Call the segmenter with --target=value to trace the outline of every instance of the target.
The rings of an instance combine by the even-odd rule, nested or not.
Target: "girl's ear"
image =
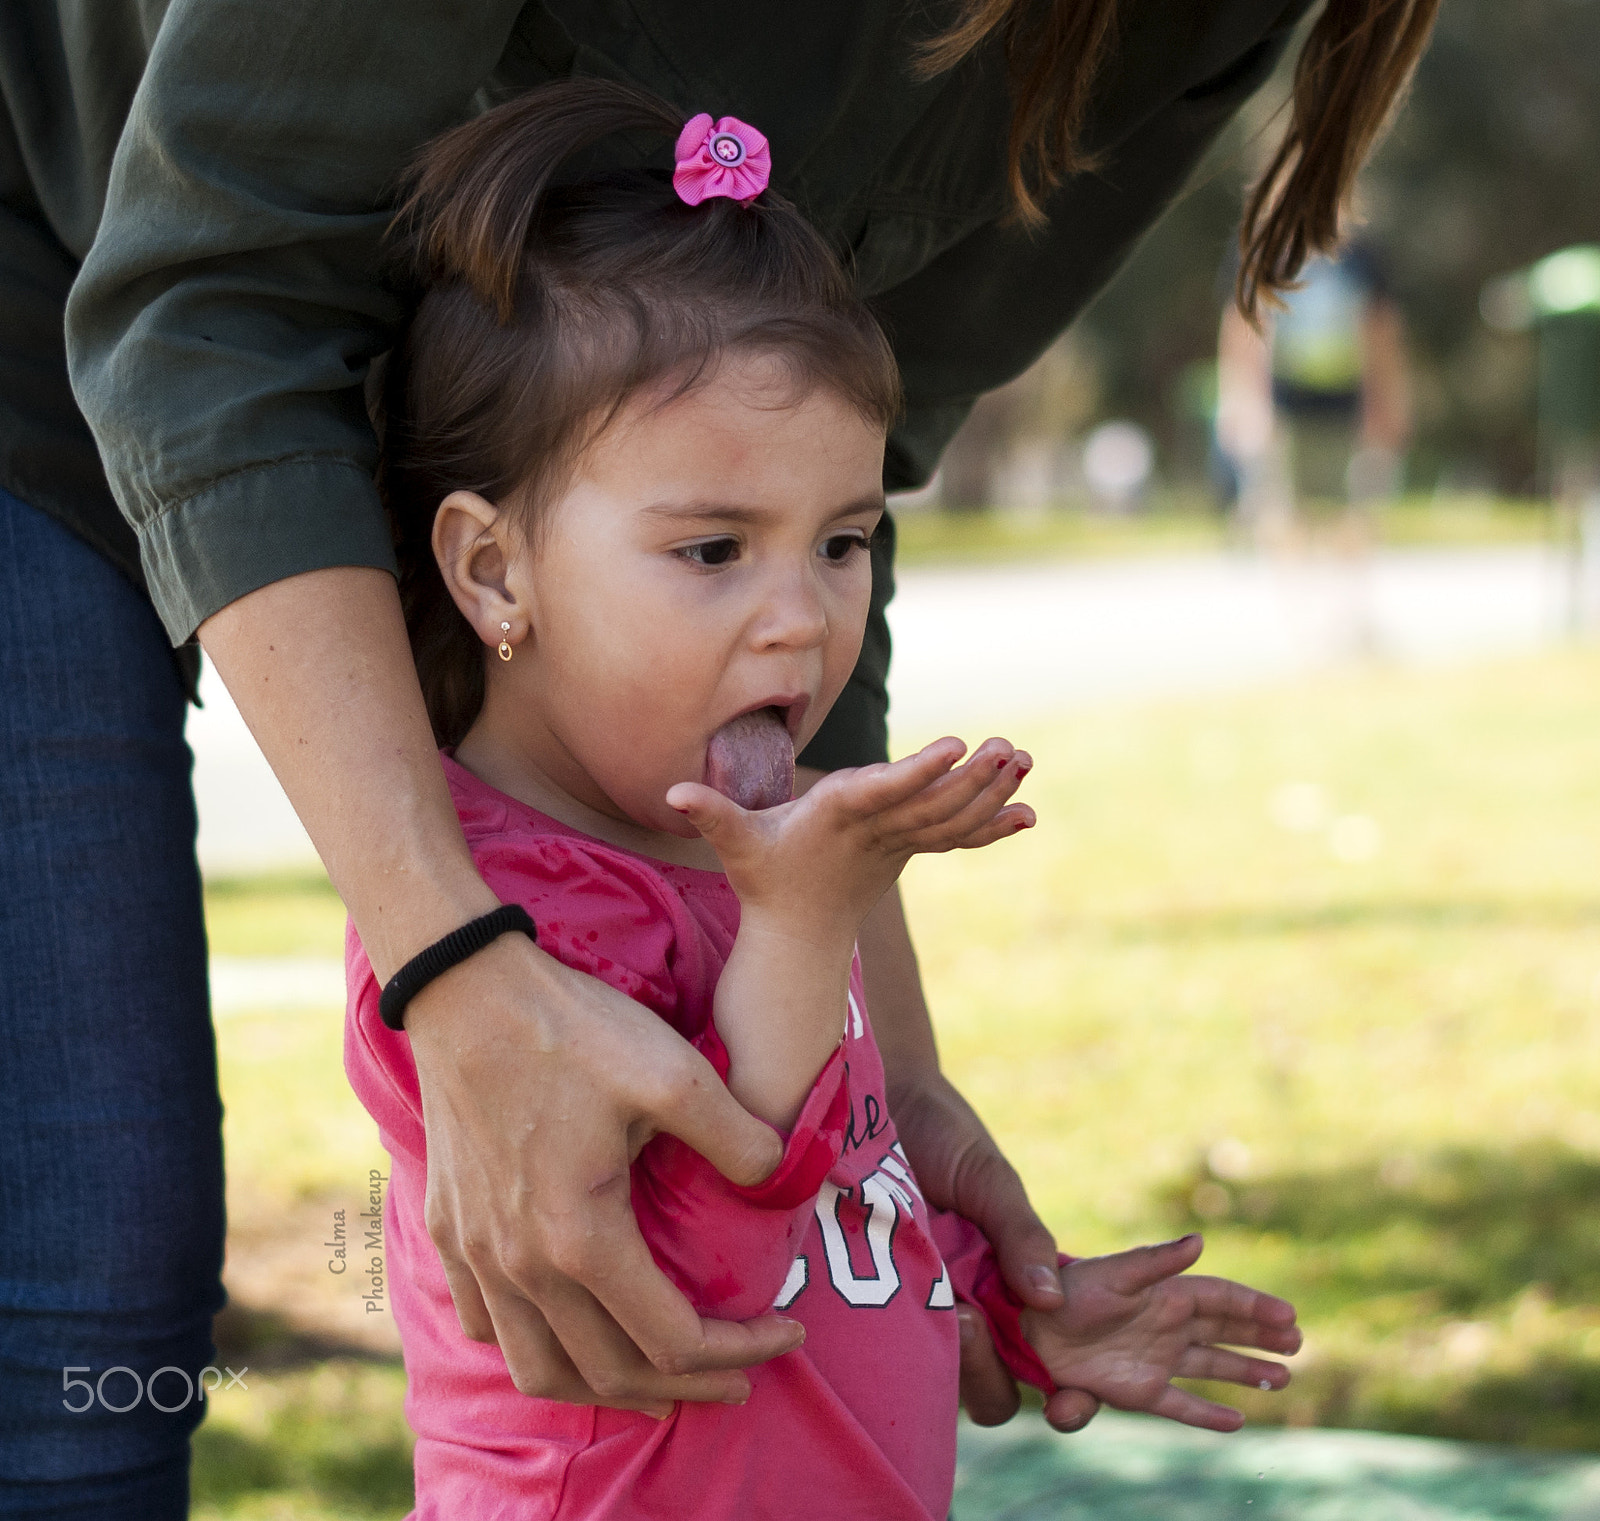
[[[515,554],[514,529],[507,512],[472,491],[454,491],[442,501],[435,515],[431,542],[444,582],[459,610],[486,645],[498,645],[504,638],[514,645],[524,639],[531,625],[530,614],[508,582],[508,571]]]

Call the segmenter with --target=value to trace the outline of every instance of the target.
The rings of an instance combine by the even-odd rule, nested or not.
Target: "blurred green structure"
[[[1570,578],[1569,617],[1574,630],[1600,624],[1600,245],[1581,244],[1556,251],[1526,269],[1487,283],[1479,306],[1487,323],[1503,331],[1534,330],[1538,343],[1536,385],[1540,474],[1557,510],[1562,537],[1568,550]]]

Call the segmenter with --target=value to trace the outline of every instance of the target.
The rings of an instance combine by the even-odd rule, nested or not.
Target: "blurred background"
[[[1242,187],[1262,160],[1287,81],[1267,87],[1114,284],[1026,377],[980,404],[931,489],[895,504],[902,539],[892,717],[899,752],[943,732],[1001,732],[1033,752],[1038,829],[994,852],[913,862],[905,886],[946,1064],[1002,1140],[1065,1248],[1082,1255],[1201,1227],[1209,1265],[1296,1299],[1308,1337],[1286,1396],[1244,1396],[1252,1431],[1224,1443],[1114,1415],[1063,1441],[1026,1417],[994,1434],[964,1431],[958,1517],[1600,1518],[1600,1261],[1600,251],[1600,0],[1448,0],[1410,99],[1361,186],[1360,264],[1315,276],[1259,334],[1222,328]],[[343,912],[226,695],[210,675],[192,721],[229,1151],[229,1306],[217,1335],[248,1387],[217,1393],[197,1442],[196,1513],[206,1517],[388,1518],[410,1504],[398,1340],[359,1225],[385,1160],[340,1071]]]

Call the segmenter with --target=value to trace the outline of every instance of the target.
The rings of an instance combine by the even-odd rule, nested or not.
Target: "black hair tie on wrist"
[[[430,983],[504,934],[512,932],[524,933],[537,944],[537,932],[532,918],[521,905],[505,905],[463,925],[429,946],[405,963],[385,985],[380,996],[379,1011],[384,1024],[392,1030],[403,1031],[405,1011],[410,1001]]]

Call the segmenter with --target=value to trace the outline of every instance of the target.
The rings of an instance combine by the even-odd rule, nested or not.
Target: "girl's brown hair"
[[[1326,0],[1295,66],[1291,119],[1280,146],[1248,198],[1241,229],[1236,299],[1247,316],[1256,317],[1261,303],[1291,284],[1308,256],[1337,244],[1341,206],[1412,74],[1432,28],[1440,0]],[[923,50],[922,69],[931,76],[953,67],[993,35],[999,35],[1005,51],[1013,99],[1008,148],[1010,187],[1016,213],[1025,224],[1043,221],[1042,198],[1068,174],[1094,167],[1094,159],[1081,149],[1080,138],[1097,79],[1115,43],[1118,0],[963,0],[957,21]]]
[[[606,138],[675,139],[683,116],[647,92],[608,81],[571,79],[534,90],[434,139],[416,163],[392,233],[412,312],[387,363],[380,412],[383,449],[379,481],[395,534],[407,628],[436,740],[457,744],[482,707],[485,647],[453,603],[431,552],[432,525],[440,501],[459,488],[536,516],[561,489],[580,451],[637,395],[661,387],[678,396],[708,376],[721,355],[742,352],[774,357],[785,367],[799,394],[823,385],[886,429],[899,407],[899,383],[889,345],[823,240],[790,204],[769,190],[748,206],[718,198],[690,208],[678,198],[666,173],[644,167],[575,177],[572,162]]]

